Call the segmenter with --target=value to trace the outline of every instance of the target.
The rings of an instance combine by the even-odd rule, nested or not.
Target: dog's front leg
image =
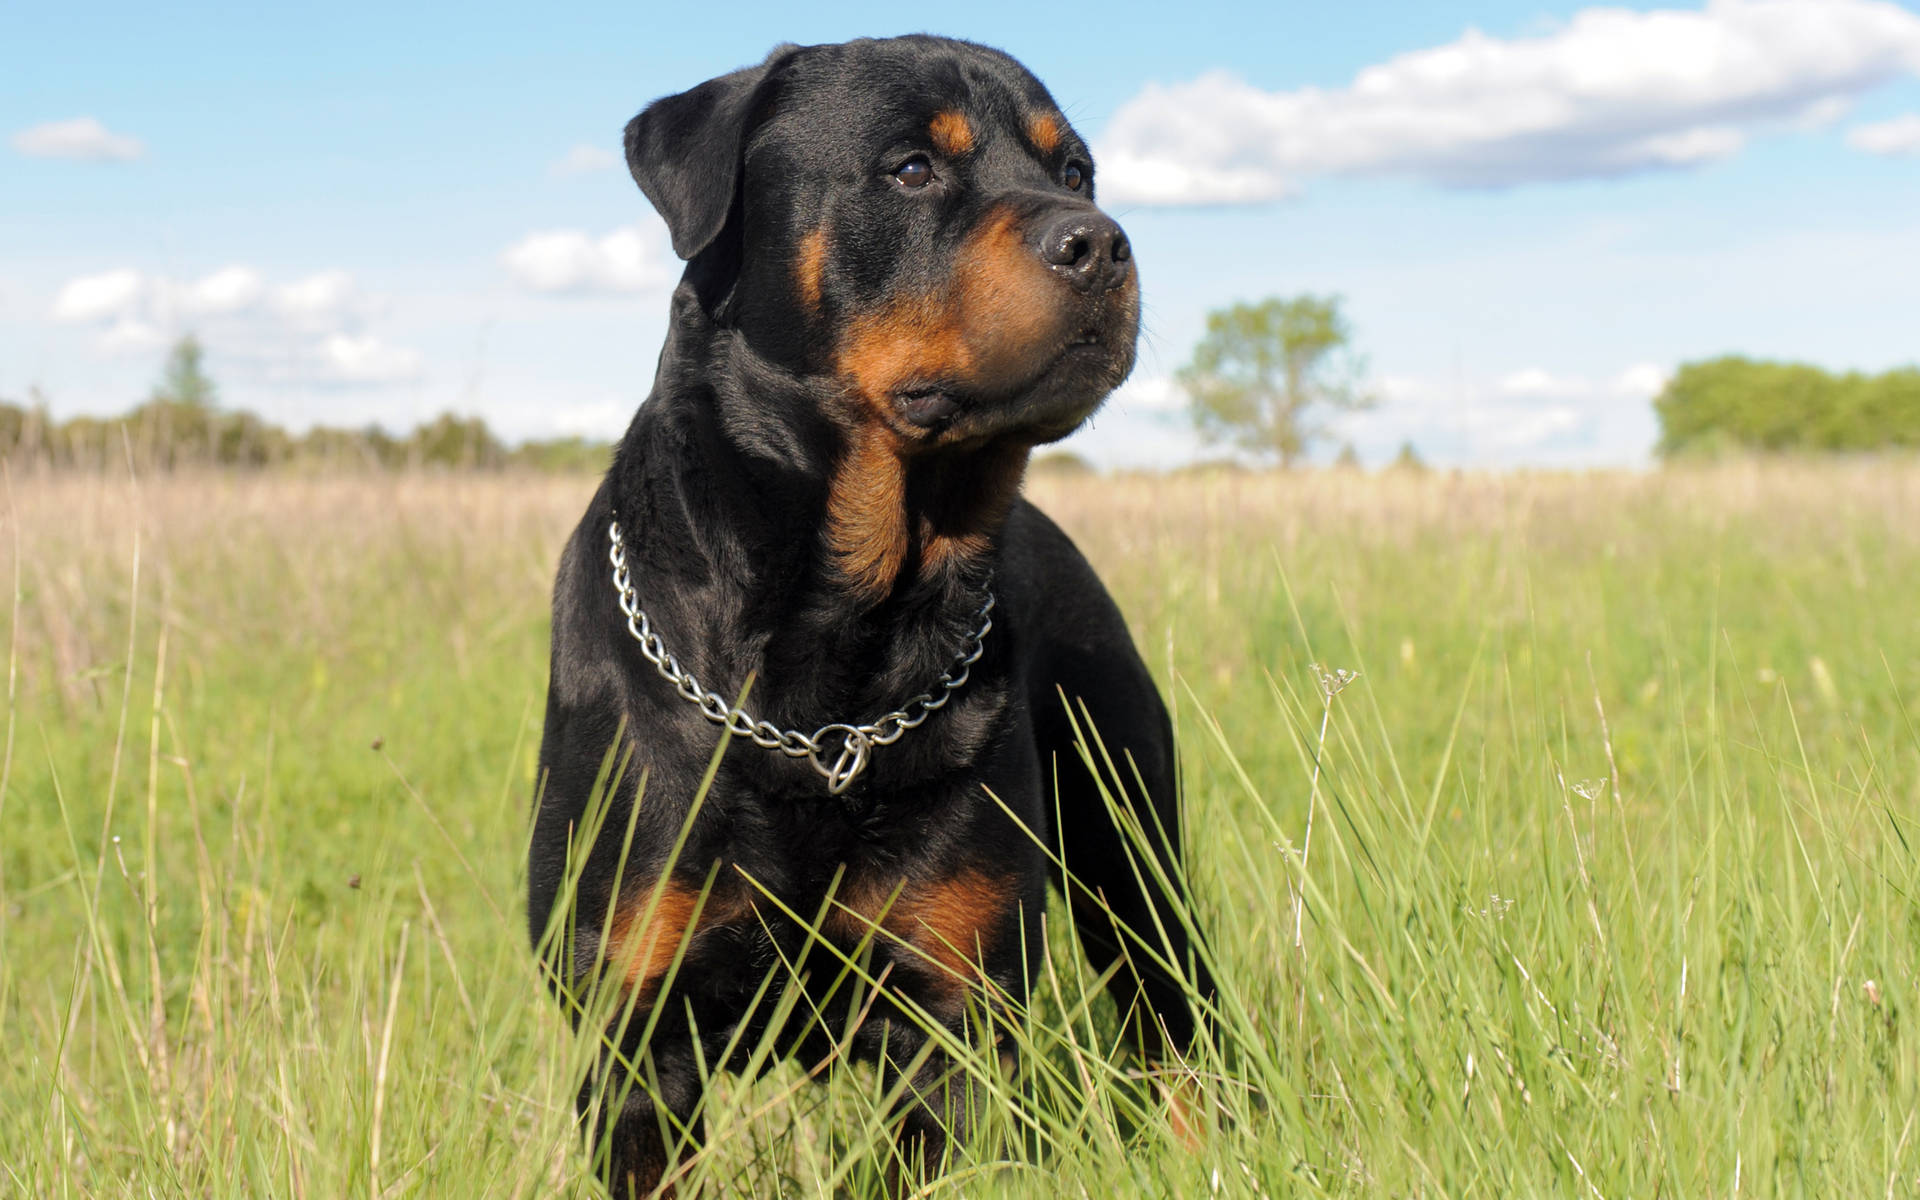
[[[887,1021],[881,1065],[886,1093],[898,1095],[894,1103],[895,1145],[884,1194],[902,1198],[951,1169],[951,1159],[979,1133],[982,1115],[990,1104],[1006,1102],[1003,1090],[1017,1068],[1017,1053],[1005,1029],[1012,1010],[1025,1008],[1024,992],[1015,975],[970,996],[966,1016],[941,1023],[946,1027],[937,1034],[910,1018]],[[946,1049],[952,1046],[964,1047],[957,1054]]]
[[[606,1053],[580,1091],[579,1111],[590,1124],[590,1150],[601,1179],[614,1200],[638,1200],[673,1196],[676,1169],[701,1147],[705,1122],[696,1114],[704,1085],[691,1041],[657,1037],[647,1048],[624,1047],[621,1054]],[[636,1014],[631,1023],[644,1025],[644,1016]]]
[[[975,1124],[975,1107],[983,1099],[978,1079],[944,1051],[933,1050],[914,1073],[901,1099],[894,1158],[888,1170],[885,1194],[892,1198],[909,1195],[921,1184],[947,1171],[951,1154],[966,1144]]]

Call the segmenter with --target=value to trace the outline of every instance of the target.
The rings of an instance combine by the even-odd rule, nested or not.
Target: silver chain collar
[[[632,584],[619,522],[609,524],[611,574],[628,627],[642,654],[685,700],[696,704],[704,717],[761,747],[804,759],[826,780],[829,793],[839,797],[868,764],[873,747],[890,745],[948,703],[954,692],[967,683],[971,668],[984,653],[984,640],[992,629],[993,594],[990,589],[977,614],[979,625],[966,639],[952,666],[939,677],[934,688],[910,699],[902,709],[891,712],[868,724],[831,723],[808,735],[793,729],[783,731],[764,720],[756,720],[715,692],[705,688],[666,649],[660,636],[653,629]],[[830,765],[823,756],[837,738],[840,751]]]

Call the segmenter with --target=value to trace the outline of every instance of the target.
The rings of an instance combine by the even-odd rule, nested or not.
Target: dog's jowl
[[[1114,604],[1071,541],[1018,494],[1030,450],[1080,426],[1133,366],[1140,282],[1126,233],[1096,206],[1097,177],[1087,147],[1034,76],[1005,54],[963,42],[917,37],[776,50],[765,62],[651,103],[626,127],[627,162],[685,260],[655,381],[561,560],[554,599],[551,674],[530,865],[530,930],[563,1002],[605,1039],[579,1105],[616,1196],[671,1187],[670,1165],[698,1151],[702,1080],[768,1044],[809,1063],[868,1060],[903,1087],[897,1151],[908,1176],[936,1171],[967,1123],[967,1103],[929,1028],[983,1039],[983,1015],[1024,999],[1039,954],[1049,878],[1064,886],[1082,940],[1104,970],[1137,1052],[1160,1061],[1186,1050],[1199,1022],[1188,997],[1210,992],[1179,902],[1156,881],[1180,877],[1173,751],[1167,715]],[[1090,721],[1105,749],[1097,779],[1081,747]],[[806,994],[775,1030],[777,997],[795,987]],[[1136,810],[1117,823],[1108,800]]]

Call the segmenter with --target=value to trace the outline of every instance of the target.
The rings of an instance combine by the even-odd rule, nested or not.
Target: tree
[[[416,427],[405,448],[408,458],[416,465],[469,468],[500,466],[506,456],[506,450],[480,417],[462,418],[449,412],[442,414],[429,423]]]
[[[1206,442],[1230,445],[1260,457],[1277,459],[1282,466],[1292,466],[1326,430],[1313,419],[1317,410],[1355,410],[1373,403],[1359,386],[1365,364],[1350,348],[1351,331],[1336,296],[1303,295],[1292,298],[1273,297],[1257,304],[1240,303],[1208,314],[1206,333],[1176,378],[1189,397],[1196,430]]]
[[[1811,365],[1725,357],[1681,365],[1653,402],[1663,432],[1657,450],[1666,458],[1709,456],[1729,451],[1766,452],[1869,451],[1920,448],[1920,368],[1901,368],[1873,376],[1855,372],[1836,374]]]
[[[190,334],[175,343],[163,371],[162,379],[152,395],[152,401],[176,404],[199,409],[213,409],[217,403],[217,387],[203,369],[204,350],[197,338]]]

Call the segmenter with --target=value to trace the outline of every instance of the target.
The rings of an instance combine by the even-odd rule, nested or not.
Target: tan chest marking
[[[854,881],[835,902],[824,924],[829,933],[858,940],[872,939],[902,951],[898,956],[948,1001],[963,1001],[968,989],[981,975],[986,955],[993,949],[1009,917],[1015,894],[1012,880],[969,869],[938,882],[881,887],[879,880]]]
[[[740,903],[710,894],[703,899],[700,889],[670,877],[651,886],[626,889],[616,907],[608,937],[605,958],[619,976],[625,989],[643,1004],[650,1002],[683,946],[690,946],[702,928],[738,914]]]

